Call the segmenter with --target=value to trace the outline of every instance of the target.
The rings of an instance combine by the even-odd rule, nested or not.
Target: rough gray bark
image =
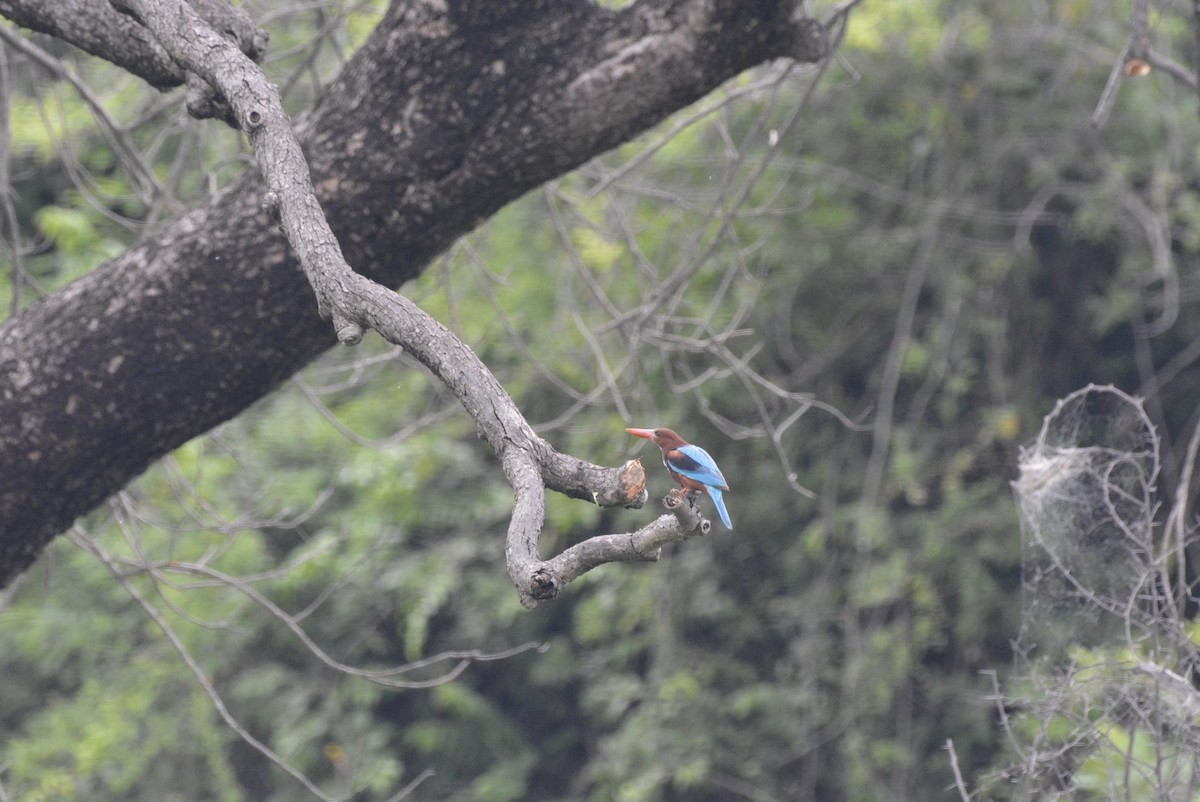
[[[395,2],[376,31],[299,128],[319,200],[350,264],[372,279],[394,286],[416,275],[431,257],[514,197],[602,152],[706,93],[749,66],[780,56],[813,62],[825,53],[824,33],[791,3],[732,0],[646,0],[617,13],[578,0],[439,2]],[[83,279],[33,305],[0,328],[0,586],[30,564],[52,538],[171,449],[241,411],[335,342],[331,329],[318,315],[313,295],[270,215],[261,209],[263,187],[257,175],[250,175],[211,204],[181,218]],[[573,495],[592,498],[587,486],[561,480],[587,471],[548,454],[540,477],[500,454],[518,496],[555,481]],[[0,0],[0,14],[21,3]]]
[[[132,17],[118,11],[109,0],[0,0],[0,14],[18,25],[53,36],[86,52],[112,62],[159,89],[168,89],[185,83],[185,73],[148,31]],[[267,42],[266,34],[254,24],[246,12],[222,0],[191,0],[190,4],[214,30],[232,41],[255,62],[261,58]]]

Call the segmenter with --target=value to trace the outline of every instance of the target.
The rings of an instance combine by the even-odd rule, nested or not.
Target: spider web
[[[1049,645],[1048,641],[1069,638],[1076,643],[1104,637],[1110,627],[1120,624],[1136,606],[1140,592],[1153,577],[1155,485],[1159,469],[1158,439],[1140,401],[1113,387],[1089,385],[1062,399],[1045,419],[1036,442],[1020,455],[1020,477],[1013,484],[1023,528],[1025,604],[1022,640],[1026,646]]]

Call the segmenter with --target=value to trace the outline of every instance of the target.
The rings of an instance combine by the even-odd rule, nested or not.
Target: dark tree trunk
[[[322,100],[298,125],[318,195],[350,265],[390,287],[416,276],[428,260],[507,202],[643,130],[748,67],[779,56],[814,61],[825,52],[822,30],[788,3],[735,0],[648,1],[615,13],[578,0],[411,0],[394,6]],[[329,323],[319,318],[313,294],[271,218],[261,208],[261,182],[249,174],[220,198],[165,227],[86,277],[34,304],[0,327],[0,587],[29,565],[49,541],[167,452],[243,410],[336,342]],[[10,12],[19,0],[0,0],[0,11],[25,24],[37,24]]]

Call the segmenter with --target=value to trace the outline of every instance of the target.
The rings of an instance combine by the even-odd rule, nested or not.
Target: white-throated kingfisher
[[[651,440],[661,448],[663,463],[674,479],[685,491],[706,492],[712,498],[722,521],[727,528],[733,528],[723,500],[722,491],[728,491],[728,486],[720,470],[711,456],[701,447],[688,443],[673,430],[664,428],[649,429],[627,428],[626,432],[642,438]]]

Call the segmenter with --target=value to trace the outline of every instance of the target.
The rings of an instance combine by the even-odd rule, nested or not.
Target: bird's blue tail
[[[727,528],[732,530],[732,524],[724,503],[721,490],[708,485],[706,488],[708,493],[714,502],[722,521]]]

